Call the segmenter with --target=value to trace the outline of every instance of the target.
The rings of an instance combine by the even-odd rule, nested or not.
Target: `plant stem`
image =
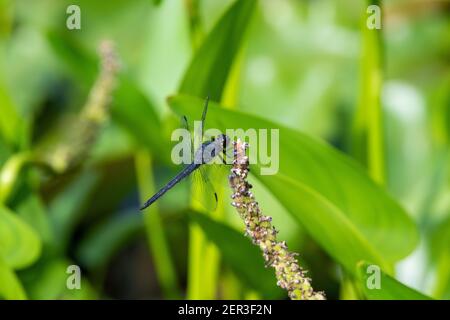
[[[356,158],[367,165],[370,176],[378,183],[384,184],[386,179],[384,145],[383,122],[381,100],[383,69],[383,54],[381,29],[370,29],[367,25],[368,14],[364,11],[361,28],[362,36],[361,67],[361,75],[359,104],[355,120],[353,139],[353,152]],[[367,0],[367,6],[372,5],[381,6],[381,1],[377,0]]]
[[[188,285],[187,298],[195,300],[202,299],[215,299],[218,285],[218,273],[220,266],[220,253],[216,245],[208,241],[200,227],[195,224],[191,224],[189,228],[189,233],[190,239],[189,246]],[[191,201],[191,208],[200,213],[207,214],[212,218],[220,221],[224,215],[223,203],[219,202],[218,206],[215,211],[208,213],[203,208],[196,200]],[[192,188],[192,199],[201,199],[205,195],[201,194],[202,188]],[[222,198],[222,190],[216,190],[219,198]]]
[[[437,280],[433,292],[433,296],[437,299],[443,299],[444,296],[449,287],[450,279],[450,254],[447,252],[443,252],[437,260],[437,271],[436,271],[438,282]]]
[[[177,276],[170,254],[158,208],[157,203],[155,203],[145,210],[144,217],[145,227],[149,249],[154,263],[158,280],[164,294],[167,298],[172,299],[180,298]],[[140,200],[144,201],[149,194],[153,194],[155,190],[153,182],[152,165],[152,160],[148,150],[140,150],[136,152],[135,159],[136,174],[139,188]]]
[[[188,270],[188,278],[187,295],[187,299],[193,300],[197,300],[202,299],[202,290],[203,284],[202,280],[203,272],[203,253],[206,239],[200,227],[190,222],[189,229]]]

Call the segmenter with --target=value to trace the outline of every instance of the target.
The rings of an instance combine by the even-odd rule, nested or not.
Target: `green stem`
[[[165,237],[163,225],[159,213],[157,204],[155,203],[144,211],[144,219],[148,245],[155,265],[156,274],[165,296],[170,299],[175,299],[180,298],[177,276],[169,251],[169,247]],[[149,195],[154,194],[155,189],[153,184],[152,161],[150,154],[145,150],[139,150],[135,156],[135,164],[141,202],[143,202]]]
[[[196,225],[191,223],[189,226],[189,242],[188,269],[187,299],[194,300],[198,300],[203,298],[202,293],[203,283],[202,279],[203,275],[203,262],[207,262],[203,260],[203,256],[204,247],[206,239],[200,227]]]
[[[341,282],[340,293],[340,300],[360,300],[364,298],[363,294],[362,294],[360,289],[358,287],[358,281],[353,278],[348,274],[344,271],[343,272],[344,274]]]
[[[220,298],[225,300],[238,299],[242,299],[241,290],[242,292],[242,286],[239,280],[231,270],[227,269],[226,268],[222,274],[221,296]]]
[[[216,245],[208,241],[205,245],[204,256],[205,260],[204,273],[204,295],[205,299],[213,299],[216,297],[216,293],[218,285],[218,280],[220,265],[220,252]],[[216,210],[210,213],[211,218],[216,219],[214,220],[222,221],[225,215],[224,201],[220,201]],[[223,199],[224,193],[222,187],[219,191],[216,187],[216,189],[219,199]],[[219,181],[223,181],[222,178],[225,179],[225,177],[218,177]]]
[[[367,25],[367,19],[369,16],[364,9],[362,24],[362,40],[361,63],[361,88],[353,135],[353,150],[354,156],[367,165],[370,176],[378,183],[384,184],[386,179],[385,165],[384,142],[381,98],[383,71],[383,50],[381,29],[370,29]],[[367,7],[373,5],[381,6],[381,1],[377,0],[366,0]]]
[[[450,285],[450,254],[446,252],[443,252],[437,261],[437,270],[436,272],[437,276],[437,280],[433,292],[433,296],[437,299],[443,299],[445,294],[448,290]]]
[[[22,169],[31,159],[31,153],[27,151],[23,152],[17,153],[11,156],[0,170],[0,203],[5,203],[13,191],[18,177]]]
[[[245,293],[244,298],[246,300],[260,300],[262,299],[261,295],[257,292],[253,290],[249,290]]]

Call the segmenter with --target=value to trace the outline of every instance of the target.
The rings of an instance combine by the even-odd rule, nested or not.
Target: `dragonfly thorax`
[[[225,150],[229,143],[229,138],[225,134],[221,134],[213,140],[205,142],[202,145],[195,153],[194,158],[194,162],[197,164],[205,164],[209,163],[218,155],[224,150]]]

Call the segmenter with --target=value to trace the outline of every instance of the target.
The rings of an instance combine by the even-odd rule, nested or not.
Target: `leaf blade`
[[[40,255],[41,251],[41,242],[38,236],[31,227],[26,224],[22,219],[5,206],[0,204],[0,258],[4,261],[5,265],[13,269],[21,269],[30,265],[36,261]]]
[[[380,271],[380,288],[376,288],[370,289],[368,285],[369,277],[378,275],[368,271],[371,264],[362,261],[358,265],[358,272],[360,283],[364,293],[368,299],[375,300],[431,300],[431,298],[405,285],[382,271]]]
[[[185,74],[180,86],[179,92],[204,97],[208,95],[212,100],[220,101],[233,61],[239,50],[253,10],[256,4],[256,0],[236,0],[220,19],[199,48],[195,54]]]
[[[0,299],[2,298],[10,300],[25,300],[27,297],[24,289],[22,285],[13,270],[11,270],[0,258],[0,284],[1,282],[0,291]]]

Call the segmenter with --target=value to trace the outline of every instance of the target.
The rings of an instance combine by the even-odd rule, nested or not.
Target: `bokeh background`
[[[192,200],[191,183],[183,182],[142,215],[138,206],[181,168],[170,161],[172,130],[180,126],[183,113],[192,121],[200,116],[204,97],[210,95],[212,102],[209,126],[280,128],[280,173],[276,176],[251,176],[255,194],[265,214],[272,216],[274,224],[307,271],[315,290],[324,291],[329,299],[404,298],[450,298],[450,177],[449,173],[450,105],[450,7],[448,1],[263,0],[255,1],[171,0],[55,1],[0,0],[0,297],[10,299],[217,299],[286,299],[286,294],[276,287],[275,275],[243,233],[244,226],[231,205],[225,176],[213,182],[219,191],[219,210],[204,213]],[[365,287],[365,272],[358,260],[382,264],[382,288],[375,293]],[[381,5],[382,30],[367,30],[368,5]],[[81,30],[66,29],[67,8],[72,3],[81,8]],[[66,285],[68,265],[81,267],[81,290],[69,290]]]

